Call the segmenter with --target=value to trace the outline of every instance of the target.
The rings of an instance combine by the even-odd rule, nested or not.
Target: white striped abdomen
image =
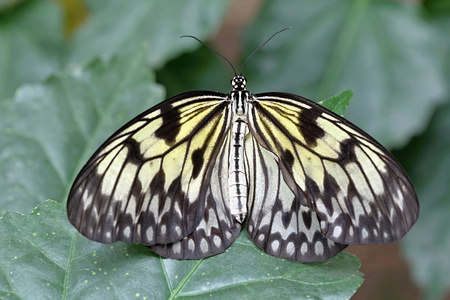
[[[240,223],[244,221],[247,214],[247,183],[244,166],[244,139],[248,132],[248,127],[245,121],[241,119],[236,119],[232,128],[232,140],[230,144],[229,159],[229,175],[228,179],[230,207],[232,216]]]

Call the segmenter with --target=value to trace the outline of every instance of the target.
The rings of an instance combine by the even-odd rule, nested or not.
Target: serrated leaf
[[[4,212],[9,209],[26,212],[43,200],[49,198],[63,200],[77,173],[96,148],[110,135],[123,124],[134,116],[162,100],[162,89],[154,83],[154,77],[145,66],[144,50],[129,57],[106,62],[98,61],[85,67],[76,68],[71,72],[62,73],[49,79],[42,84],[23,86],[16,94],[14,98],[0,104],[0,210]]]
[[[430,25],[423,20],[417,7],[392,1],[367,1],[335,0],[321,1],[308,0],[304,1],[269,1],[265,6],[255,25],[251,26],[247,32],[248,42],[245,48],[248,54],[264,41],[274,31],[287,26],[293,26],[292,30],[284,32],[262,48],[243,71],[256,86],[253,92],[274,91],[292,92],[316,100],[333,94],[337,91],[349,89],[353,90],[355,98],[347,113],[349,119],[381,141],[387,147],[397,147],[405,144],[411,136],[423,130],[428,121],[433,110],[446,93],[446,87],[442,77],[442,66],[446,58],[441,54],[442,48],[439,42],[440,36]]]
[[[164,259],[150,252],[145,246],[128,243],[101,244],[90,241],[80,235],[66,219],[65,205],[51,201],[46,201],[38,206],[31,215],[27,216],[12,212],[5,214],[0,223],[0,243],[8,246],[0,247],[1,287],[0,296],[25,299],[160,299],[236,299],[240,298],[257,299],[272,299],[282,295],[283,299],[309,298],[314,299],[349,299],[363,281],[359,272],[359,259],[345,252],[330,261],[319,263],[303,264],[291,262],[263,254],[245,235],[241,235],[231,248],[225,253],[205,260],[183,261]]]
[[[319,103],[319,104],[332,111],[341,116],[344,116],[344,114],[347,108],[348,107],[353,96],[353,92],[349,90],[347,90],[326,100],[317,102]]]
[[[228,5],[229,1],[217,0],[204,1],[200,0],[180,1],[136,0],[131,4],[126,1],[110,1],[107,6],[91,0],[92,16],[75,35],[71,45],[69,62],[79,62],[88,61],[96,57],[109,58],[114,55],[122,55],[145,44],[150,48],[146,58],[151,67],[161,67],[167,60],[188,49],[198,48],[198,43],[190,43],[185,40],[179,40],[179,36],[185,34],[195,35],[199,38],[204,38],[218,27]]]

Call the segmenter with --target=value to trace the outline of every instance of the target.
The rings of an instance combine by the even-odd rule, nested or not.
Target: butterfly
[[[121,241],[142,243],[161,256],[176,259],[202,259],[224,252],[236,239],[244,226],[251,240],[267,254],[298,262],[322,261],[334,257],[349,244],[391,243],[403,237],[417,220],[419,209],[418,200],[412,184],[403,168],[385,148],[366,133],[345,119],[310,100],[297,95],[277,92],[253,94],[246,89],[246,78],[235,73],[231,81],[232,91],[228,94],[204,91],[192,91],[172,97],[140,114],[117,131],[96,151],[76,177],[68,197],[67,210],[70,222],[87,238],[102,243]]]

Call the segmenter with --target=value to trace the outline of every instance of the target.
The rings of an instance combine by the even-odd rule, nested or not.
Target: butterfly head
[[[235,91],[245,91],[246,89],[246,81],[245,77],[244,77],[240,75],[235,75],[231,80],[231,84],[234,92]]]

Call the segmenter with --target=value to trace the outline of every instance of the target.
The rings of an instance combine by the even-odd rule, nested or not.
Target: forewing
[[[246,161],[248,167],[250,192],[249,213],[247,228],[248,233],[253,242],[268,254],[278,257],[299,262],[309,262],[322,261],[333,257],[347,246],[328,239],[323,236],[316,213],[308,207],[301,204],[299,199],[288,187],[282,177],[281,172],[274,155],[259,145],[254,137],[248,137],[245,145]]]
[[[118,240],[142,243],[147,245],[176,242],[193,232],[204,216],[205,204],[212,167],[228,128],[230,119],[226,95],[209,92],[193,92],[178,95],[143,113],[121,128],[100,147],[83,168],[77,177],[70,192],[67,205],[69,220],[85,236],[93,240],[105,243],[110,243]]]
[[[317,213],[322,232],[326,237],[340,243],[351,244],[386,243],[397,240],[404,236],[417,219],[419,210],[417,196],[407,174],[391,154],[370,136],[346,120],[311,101],[296,95],[281,93],[256,94],[249,110],[249,129],[260,144],[276,156],[285,181],[303,205],[308,206]]]
[[[158,244],[148,247],[153,251],[162,256],[174,259],[201,259],[224,252],[236,239],[239,235],[241,230],[241,226],[230,213],[228,191],[228,164],[230,135],[229,134],[224,142],[215,162],[211,175],[210,183],[207,189],[203,218],[194,231],[180,241],[169,244]]]

